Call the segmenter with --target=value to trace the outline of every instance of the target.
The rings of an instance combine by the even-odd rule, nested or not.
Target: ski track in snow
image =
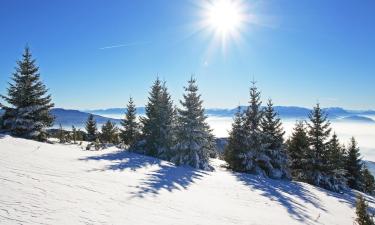
[[[191,224],[217,225],[224,224],[285,225],[302,224],[353,225],[355,193],[351,192],[343,194],[334,193],[302,183],[272,180],[244,174],[231,172],[222,167],[223,162],[219,160],[212,160],[215,171],[209,172],[183,167],[177,167],[170,163],[145,156],[126,152],[113,148],[101,151],[83,151],[79,146],[55,144],[47,144],[0,135],[0,224],[135,224],[139,225],[158,224],[168,225]],[[372,208],[375,203],[374,199],[367,196]]]

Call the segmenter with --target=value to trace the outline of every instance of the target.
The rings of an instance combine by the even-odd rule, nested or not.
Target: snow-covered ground
[[[285,225],[302,224],[353,225],[355,193],[336,194],[302,183],[281,181],[259,178],[255,176],[229,172],[222,167],[223,161],[213,159],[212,163],[216,169],[214,172],[207,172],[181,167],[176,167],[169,163],[145,156],[129,153],[113,148],[101,151],[83,151],[79,146],[42,143],[0,135],[0,224],[117,224],[156,225],[202,224],[207,225],[234,224]],[[371,206],[375,204],[373,198],[369,198]]]

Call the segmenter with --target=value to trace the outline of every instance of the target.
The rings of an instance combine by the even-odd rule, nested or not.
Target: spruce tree
[[[163,84],[158,77],[151,88],[150,95],[148,99],[148,102],[145,108],[145,117],[140,118],[143,125],[142,133],[144,141],[143,153],[145,154],[163,159],[169,160],[169,156],[173,141],[173,135],[172,131],[173,127],[174,115],[175,114],[170,96],[166,87],[165,82]]]
[[[347,171],[348,186],[351,188],[359,190],[363,189],[362,188],[362,175],[361,177],[362,162],[360,156],[359,148],[357,147],[357,143],[354,137],[352,137],[349,145],[347,151],[346,171]]]
[[[213,136],[209,127],[206,121],[205,111],[202,105],[201,95],[199,94],[195,79],[191,78],[188,82],[188,86],[185,89],[185,93],[183,96],[183,100],[180,101],[182,108],[178,109],[178,114],[177,136],[176,154],[173,158],[173,161],[178,165],[188,165],[198,169],[211,170],[212,168],[209,164],[209,155],[214,149]]]
[[[234,117],[234,120],[232,124],[232,128],[230,132],[229,131],[228,143],[225,148],[224,154],[224,158],[227,163],[228,163],[229,167],[235,171],[242,171],[243,169],[242,160],[239,156],[246,153],[247,146],[246,145],[246,137],[247,139],[245,128],[244,130],[244,125],[245,119],[244,114],[241,110],[241,107],[239,106],[236,113]]]
[[[87,140],[90,141],[95,141],[97,137],[97,125],[93,115],[91,114],[90,114],[87,119],[85,127],[87,134]]]
[[[266,150],[266,154],[270,159],[271,166],[266,169],[267,175],[272,178],[285,178],[289,179],[290,177],[289,164],[287,154],[285,148],[284,141],[283,137],[285,133],[282,126],[281,120],[278,115],[275,111],[273,105],[272,100],[269,99],[266,106],[264,110],[264,115],[261,121],[261,128],[266,140],[264,140],[267,145]]]
[[[51,101],[51,96],[47,94],[48,90],[40,79],[39,69],[35,64],[35,59],[33,59],[29,47],[26,47],[22,56],[22,60],[17,61],[17,65],[16,70],[13,74],[12,81],[9,85],[7,96],[2,95],[1,97],[8,103],[8,106],[2,106],[5,111],[3,120],[4,127],[14,135],[22,137],[34,139],[42,141],[46,139],[46,133],[45,129],[53,125],[54,117],[50,114],[50,110],[54,105]]]
[[[343,148],[339,142],[337,135],[334,133],[331,139],[329,140],[327,148],[327,152],[326,169],[325,173],[329,176],[331,177],[330,182],[331,189],[336,191],[340,191],[346,189],[347,185],[346,173],[345,166],[345,161],[346,157],[345,152],[345,148]]]
[[[100,139],[101,137],[101,142],[105,144],[117,144],[118,140],[117,132],[117,128],[116,125],[109,120],[104,124],[102,125]]]
[[[375,181],[374,177],[369,170],[365,164],[362,168],[362,175],[361,175],[363,180],[362,189],[362,191],[371,195],[373,195],[375,192]]]
[[[78,138],[78,134],[76,129],[74,125],[72,127],[72,139],[74,144],[76,144]]]
[[[356,212],[357,218],[356,216],[355,222],[359,225],[373,225],[375,224],[372,215],[371,217],[368,211],[368,205],[366,202],[366,201],[363,196],[359,194],[357,197],[356,208]]]
[[[272,167],[270,162],[270,158],[265,154],[267,145],[265,142],[265,136],[261,129],[261,123],[263,116],[263,111],[261,105],[262,103],[260,99],[261,96],[259,91],[255,84],[256,84],[254,80],[250,89],[250,104],[245,112],[245,116],[244,127],[246,134],[246,153],[238,155],[242,160],[243,171],[245,171],[265,176],[267,175],[265,170]]]
[[[309,153],[309,140],[307,134],[307,132],[304,121],[298,121],[295,126],[291,136],[287,143],[287,149],[290,160],[290,165],[291,171],[293,178],[299,181],[306,181],[306,176],[307,162],[306,157]]]
[[[134,103],[132,98],[130,98],[127,107],[127,109],[125,117],[121,122],[121,124],[123,128],[121,131],[121,138],[123,143],[131,147],[135,145],[138,140],[140,136],[140,127],[137,121],[136,112],[136,107]]]
[[[59,125],[58,138],[60,143],[65,143],[66,141],[65,133],[63,129],[61,124]]]
[[[310,153],[308,157],[309,172],[311,173],[310,178],[310,183],[320,186],[325,186],[325,174],[330,170],[327,166],[327,162],[329,157],[328,152],[328,145],[329,143],[327,139],[329,138],[331,130],[330,123],[327,118],[327,114],[321,109],[318,103],[313,109],[309,116],[308,131],[309,140],[310,144]]]

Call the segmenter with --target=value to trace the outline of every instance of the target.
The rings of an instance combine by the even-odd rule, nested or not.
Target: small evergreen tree
[[[137,121],[136,120],[136,108],[135,106],[132,98],[130,98],[127,107],[127,111],[124,120],[121,121],[121,126],[122,124],[123,128],[121,131],[121,138],[123,143],[129,146],[134,146],[138,140],[140,136],[140,127]]]
[[[210,170],[213,168],[209,166],[209,155],[214,149],[213,136],[209,127],[205,120],[207,118],[204,114],[205,111],[202,105],[201,95],[198,94],[198,89],[195,78],[191,78],[188,82],[188,86],[185,89],[185,93],[182,100],[180,102],[183,108],[178,109],[177,142],[175,155],[172,160],[178,165],[188,165],[198,169]]]
[[[307,154],[309,154],[309,140],[307,134],[307,132],[304,121],[298,121],[295,126],[291,136],[287,142],[287,146],[288,154],[290,158],[290,165],[292,176],[295,179],[299,181],[307,181],[306,175],[307,161]]]
[[[241,107],[239,106],[236,113],[234,117],[234,121],[232,124],[232,128],[230,132],[229,133],[228,143],[225,148],[224,155],[224,160],[228,163],[229,167],[235,171],[242,171],[243,169],[242,160],[239,156],[246,153],[247,146],[246,145],[246,132],[244,129],[244,123],[245,121],[244,114],[241,110]]]
[[[63,129],[61,124],[59,125],[58,138],[60,143],[64,143],[66,142],[65,133]]]
[[[265,142],[267,145],[266,150],[266,154],[270,159],[270,167],[264,169],[269,177],[278,179],[283,178],[290,179],[290,173],[287,154],[285,148],[284,141],[283,137],[285,133],[282,127],[281,119],[278,116],[274,109],[273,105],[272,100],[269,99],[266,106],[264,111],[264,115],[261,121],[261,128],[263,133],[265,137]]]
[[[92,141],[96,140],[97,136],[97,125],[93,115],[91,114],[90,114],[86,122],[86,126],[85,127],[87,134],[87,139],[88,141]]]
[[[371,217],[368,211],[368,205],[366,202],[366,201],[363,196],[359,194],[357,197],[356,208],[356,213],[357,217],[355,220],[355,222],[359,225],[373,225],[375,224],[372,215]]]
[[[74,125],[72,127],[72,139],[74,144],[76,144],[78,138],[78,134],[76,129]]]
[[[375,181],[374,177],[369,170],[365,164],[362,169],[362,175],[363,183],[362,188],[363,192],[367,193],[371,195],[373,195],[375,190]]]
[[[102,143],[109,144],[117,144],[118,140],[117,132],[117,128],[116,125],[109,120],[102,126],[101,131],[101,139]]]
[[[44,141],[47,135],[45,129],[53,125],[54,117],[50,114],[50,110],[54,105],[51,101],[51,96],[47,94],[48,90],[40,79],[39,69],[35,64],[35,59],[33,59],[29,47],[26,47],[22,56],[22,60],[17,61],[17,67],[15,73],[13,73],[12,82],[7,90],[7,96],[1,96],[10,106],[3,106],[5,113],[3,117],[3,123],[6,129],[10,130],[13,135]]]
[[[362,188],[362,175],[361,177],[362,162],[360,158],[360,153],[356,141],[354,137],[352,137],[349,145],[347,151],[347,157],[346,166],[348,185],[349,187],[354,189],[361,190]]]

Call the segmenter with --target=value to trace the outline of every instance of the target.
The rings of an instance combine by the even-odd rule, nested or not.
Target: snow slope
[[[0,136],[0,224],[134,224],[138,225],[159,224],[165,225],[194,224],[214,225],[227,224],[241,224],[284,225],[303,224],[352,225],[354,214],[354,193],[336,194],[302,183],[270,180],[228,171],[219,166],[224,162],[218,160],[211,161],[217,170],[213,172],[198,171],[188,168],[174,166],[170,163],[144,156],[125,152],[112,148],[102,151],[84,151],[78,146],[42,143],[5,136]],[[374,207],[374,198],[369,198],[371,206]]]

